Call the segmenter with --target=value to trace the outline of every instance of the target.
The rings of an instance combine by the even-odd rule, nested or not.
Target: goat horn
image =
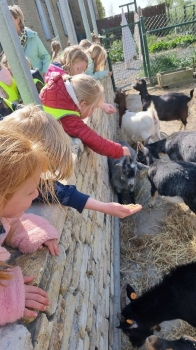
[[[140,79],[136,78],[136,82],[139,83],[140,81]]]
[[[138,153],[138,149],[139,145],[137,143],[137,148],[133,159],[133,163],[136,163],[136,161]]]
[[[126,292],[127,284],[125,284],[122,289],[120,298],[120,302],[121,310],[123,310],[126,306]]]
[[[150,136],[145,140],[144,145],[145,147],[148,143],[148,142],[152,136],[153,135]]]
[[[128,156],[126,156],[126,162],[130,164],[130,157]]]

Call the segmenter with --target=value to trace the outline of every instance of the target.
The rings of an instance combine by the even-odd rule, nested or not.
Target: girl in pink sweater
[[[6,248],[1,246],[4,243],[18,249],[24,253],[31,253],[45,245],[49,250],[52,255],[58,255],[58,241],[59,235],[55,228],[48,223],[44,218],[31,214],[24,214],[24,211],[29,208],[33,200],[38,196],[38,192],[37,188],[42,174],[41,183],[46,183],[47,187],[49,182],[44,181],[44,174],[49,171],[53,171],[50,165],[50,161],[48,155],[45,151],[42,144],[36,141],[31,141],[18,130],[0,124],[0,326],[7,323],[14,322],[24,316],[33,317],[37,316],[35,309],[43,311],[48,307],[49,301],[47,295],[42,289],[27,284],[33,280],[33,276],[24,277],[20,268],[16,267],[12,268],[3,263],[9,259],[10,255]]]

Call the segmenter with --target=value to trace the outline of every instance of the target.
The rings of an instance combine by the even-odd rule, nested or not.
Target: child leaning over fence
[[[50,115],[45,113],[36,106],[32,105],[24,107],[8,116],[2,121],[2,125],[7,125],[22,132],[30,139],[34,139],[43,143],[44,150],[48,153],[53,166],[52,171],[53,171],[52,175],[54,179],[58,180],[67,178],[71,175],[72,169],[72,160],[70,148],[70,138],[64,131],[60,123],[59,123]],[[55,194],[60,204],[74,208],[81,213],[84,209],[95,210],[122,218],[135,213],[142,209],[139,205],[133,209],[126,208],[126,207],[114,202],[105,203],[89,197],[90,196],[78,191],[75,185],[64,185],[57,180],[54,184],[54,188]],[[48,193],[46,189],[44,199],[41,192],[35,200],[44,203],[47,199],[53,203],[53,199],[50,193]]]
[[[60,55],[50,64],[47,72],[45,78],[46,83],[47,83],[49,79],[52,72],[57,72],[61,74],[62,75],[67,74],[71,76],[82,73],[83,72],[87,69],[88,63],[88,58],[85,52],[78,46],[70,46],[65,49],[61,55]]]
[[[100,79],[100,80],[111,76],[112,74],[113,73],[107,70],[104,70],[104,67],[107,56],[107,54],[105,50],[101,45],[97,44],[93,44],[86,50],[86,54],[87,53],[89,58],[89,62],[87,70],[85,72],[86,74],[91,76],[95,79]]]
[[[83,73],[87,69],[88,65],[88,57],[84,51],[78,46],[69,46],[64,50],[63,54],[58,57],[52,64],[50,64],[48,71],[45,77],[46,84],[48,82],[50,77],[53,72],[58,73],[62,75],[67,74],[70,76],[75,76],[75,75]],[[116,112],[116,110],[113,105],[103,102],[102,106],[101,107],[105,113],[110,114],[112,114]]]
[[[97,153],[114,158],[119,158],[125,155],[130,155],[130,151],[127,147],[123,147],[119,144],[102,137],[84,123],[83,120],[92,115],[95,108],[99,108],[103,105],[104,99],[104,93],[102,85],[91,77],[84,74],[80,74],[70,78],[67,76],[62,77],[59,73],[53,73],[47,85],[42,90],[40,94],[40,98],[45,111],[46,112],[54,116],[54,118],[60,121],[66,133],[72,137],[77,137],[81,139],[83,143]]]
[[[2,120],[0,124],[0,258],[1,262],[9,260],[10,254],[2,245],[4,243],[14,248],[18,248],[22,253],[30,253],[42,248],[43,243],[47,247],[52,255],[58,255],[58,240],[59,236],[56,230],[48,221],[43,218],[33,214],[24,214],[24,211],[29,208],[32,202],[38,195],[37,187],[40,183],[40,190],[43,184],[51,192],[52,189],[49,182],[45,180],[46,174],[52,171],[49,158],[41,143],[30,140],[17,129],[14,130],[14,125],[5,125]],[[45,310],[49,302],[46,293],[39,288],[26,285],[33,280],[33,276],[23,278],[20,267],[3,269],[2,266],[0,276],[0,307],[1,311],[0,316],[0,325],[13,322],[24,316],[36,317],[38,313],[31,309]]]

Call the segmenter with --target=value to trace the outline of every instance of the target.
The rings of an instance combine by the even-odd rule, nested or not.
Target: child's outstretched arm
[[[97,80],[99,79],[101,80],[108,77],[109,76],[111,76],[111,72],[110,72],[107,70],[95,72],[94,69],[94,63],[92,59],[89,63],[89,64],[85,72],[85,74],[89,75],[95,79]]]
[[[136,213],[142,209],[142,206],[138,204],[132,209],[127,208],[127,207],[115,202],[106,203],[90,198],[89,198],[86,203],[85,208],[86,209],[94,210],[102,212],[106,214],[112,215],[117,217],[120,218],[124,218],[124,217],[132,215]]]
[[[53,256],[54,254],[58,255],[58,243],[59,235],[57,231],[47,220],[42,217],[32,214],[23,214],[20,218],[14,219],[10,219],[2,218],[2,223],[5,227],[7,220],[10,225],[10,229],[8,234],[6,238],[6,244],[11,246],[14,248],[18,248],[21,252],[26,253],[32,253],[38,249],[41,249],[42,245],[43,244],[47,245],[50,252]]]
[[[104,155],[113,158],[120,158],[124,155],[130,156],[130,150],[126,147],[122,147],[119,143],[106,139],[99,135],[79,118],[74,116],[65,116],[67,117],[61,118],[61,122],[64,129],[66,133],[72,137],[80,138],[83,143],[90,148],[95,152],[101,155]]]
[[[60,204],[66,206],[71,207],[75,209],[80,213],[85,209],[94,210],[122,218],[133,214],[141,210],[143,206],[139,205],[139,204],[132,209],[127,208],[124,206],[114,202],[106,203],[90,198],[90,196],[78,191],[75,185],[65,185],[59,182],[55,182],[55,186],[54,187],[56,196]],[[44,196],[43,198],[40,192],[38,199],[36,197],[35,201],[39,200],[40,202],[44,202]],[[50,202],[52,203],[53,200],[51,195],[45,193],[45,195]]]

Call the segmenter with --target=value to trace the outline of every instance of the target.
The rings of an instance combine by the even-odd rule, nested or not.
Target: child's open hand
[[[115,216],[119,218],[124,218],[128,216],[132,215],[136,213],[142,209],[142,206],[138,204],[135,205],[134,208],[131,209],[118,203],[111,202],[113,203],[107,203],[108,207],[108,214]]]
[[[59,254],[59,250],[58,243],[57,239],[50,239],[46,241],[43,244],[43,245],[40,245],[38,249],[40,250],[44,247],[42,246],[44,245],[47,246],[52,256],[53,255],[57,255]]]
[[[112,72],[110,72],[109,71],[108,76],[112,76]]]
[[[116,109],[115,108],[112,104],[104,103],[103,102],[102,109],[106,114],[112,114],[116,112]]]
[[[22,316],[26,316],[32,318],[38,317],[37,316],[37,312],[34,311],[29,309],[34,309],[42,311],[45,311],[47,307],[50,303],[48,298],[46,292],[44,291],[40,288],[36,286],[28,285],[28,283],[32,282],[34,278],[33,276],[28,276],[24,277],[25,299],[25,306],[24,315]]]

